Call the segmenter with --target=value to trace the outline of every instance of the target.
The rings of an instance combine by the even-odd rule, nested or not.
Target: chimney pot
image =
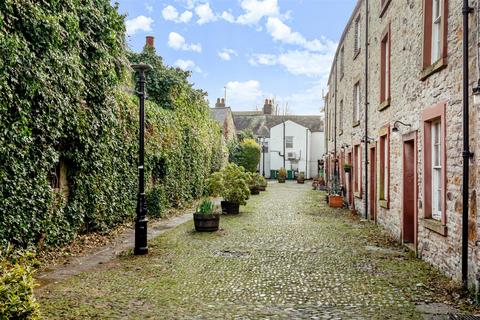
[[[154,46],[154,37],[152,36],[146,36],[146,45],[153,48]]]

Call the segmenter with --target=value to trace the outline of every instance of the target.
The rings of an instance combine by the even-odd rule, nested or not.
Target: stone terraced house
[[[329,91],[325,97],[325,130],[327,177],[330,187],[336,180],[343,187],[345,199],[351,209],[385,227],[395,237],[404,243],[419,256],[455,279],[462,279],[462,237],[463,125],[462,71],[463,61],[463,0],[359,0],[345,28],[336,53],[329,77]],[[468,276],[470,281],[480,275],[479,215],[480,206],[476,192],[480,183],[480,172],[477,164],[480,159],[480,108],[473,94],[479,79],[477,54],[478,46],[478,1],[469,1],[474,10],[469,15],[469,57],[470,149],[474,154],[469,163],[468,260]],[[347,174],[343,168],[344,163],[352,164],[352,171]],[[368,43],[368,59],[366,59],[366,43]]]

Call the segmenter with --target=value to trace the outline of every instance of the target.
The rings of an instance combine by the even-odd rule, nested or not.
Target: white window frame
[[[285,147],[289,149],[290,149],[294,148],[293,143],[294,137],[292,136],[286,136],[285,139]]]
[[[431,193],[432,197],[431,202],[432,213],[431,214],[432,219],[436,220],[441,221],[442,217],[442,194],[443,190],[442,185],[442,129],[440,120],[436,120],[431,123],[431,171],[432,180],[431,189],[432,187]]]
[[[343,130],[343,121],[344,105],[343,100],[341,100],[340,103],[339,121],[339,126],[340,130]]]
[[[385,100],[387,100],[390,96],[390,85],[389,87],[390,78],[390,34],[388,34],[385,43],[385,58],[384,56],[385,62],[385,73],[384,78],[385,84],[384,82],[385,90]]]
[[[441,58],[441,49],[442,29],[441,31],[442,23],[442,0],[432,0],[432,35],[431,58],[431,63],[433,64]]]

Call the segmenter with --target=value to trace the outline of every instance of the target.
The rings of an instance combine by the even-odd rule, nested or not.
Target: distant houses
[[[231,108],[226,107],[224,99],[217,99],[216,107],[211,109],[212,115],[222,126],[225,140],[231,139],[241,131],[250,130],[263,148],[258,172],[268,178],[275,178],[275,173],[284,166],[292,178],[300,172],[304,172],[307,179],[319,176],[319,162],[322,158],[325,151],[324,147],[325,141],[323,119],[318,115],[276,115],[272,100],[265,100],[263,111],[232,112]]]

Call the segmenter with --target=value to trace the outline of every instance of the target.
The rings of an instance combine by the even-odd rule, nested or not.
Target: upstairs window
[[[360,14],[355,20],[355,33],[354,38],[355,36],[354,45],[354,56],[355,56],[359,53],[361,46],[361,33],[360,18]]]
[[[339,125],[340,133],[341,135],[343,132],[343,119],[344,107],[343,100],[341,100],[340,103],[339,121]]]
[[[340,79],[342,79],[344,75],[344,47],[342,47],[340,53]]]
[[[353,124],[356,125],[359,123],[360,119],[360,101],[361,97],[360,88],[360,82],[358,82],[354,85],[353,100]]]
[[[293,148],[293,136],[286,136],[285,139],[286,148]]]
[[[391,37],[390,32],[390,26],[388,26],[382,38],[381,45],[381,77],[380,82],[381,80],[380,89],[380,102],[382,106],[387,106],[389,102],[390,96],[390,72],[391,74],[390,67],[390,55],[391,51],[390,40]]]
[[[430,74],[438,70],[447,63],[441,59],[447,57],[447,30],[448,0],[424,0],[424,20],[423,63],[423,67],[426,74],[423,75],[423,80]],[[432,64],[434,68],[429,68]]]

